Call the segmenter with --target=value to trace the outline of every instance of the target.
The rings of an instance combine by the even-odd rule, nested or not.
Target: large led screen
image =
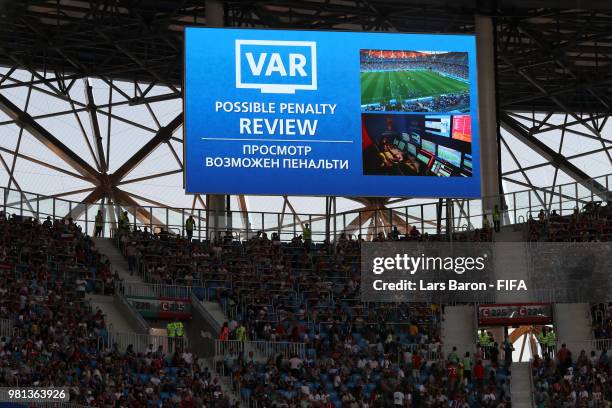
[[[186,28],[185,33],[184,135],[185,183],[187,193],[363,196],[478,197],[480,191],[475,40],[472,36],[197,28]],[[471,168],[461,165],[461,157],[471,157]]]

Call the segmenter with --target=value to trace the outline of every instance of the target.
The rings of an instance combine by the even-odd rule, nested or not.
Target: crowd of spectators
[[[599,354],[593,350],[589,355],[583,350],[576,356],[563,344],[554,358],[547,356],[543,359],[536,356],[532,363],[535,403],[538,408],[559,407],[572,407],[607,408],[612,406],[612,367],[606,350],[602,350]]]
[[[599,354],[594,351],[588,355],[583,350],[576,356],[577,350],[570,350],[563,344],[553,359],[550,355],[541,360],[537,355],[533,363],[533,370],[535,401],[538,408],[555,407],[612,407],[612,372],[605,346],[601,348]],[[527,222],[527,240],[531,242],[564,242],[573,243],[596,242],[609,242],[612,238],[612,206],[610,202],[605,205],[601,202],[587,202],[580,211],[577,207],[568,215],[559,215],[555,209],[548,213],[541,209],[536,217],[530,216]],[[591,311],[594,340],[612,339],[612,315],[608,302],[591,305]],[[539,253],[543,263],[546,263],[546,251],[540,247]],[[557,249],[551,249],[552,253]]]
[[[457,93],[447,94],[411,100],[407,99],[391,101],[384,101],[375,104],[365,105],[364,110],[370,112],[396,111],[403,112],[435,112],[464,111],[469,110],[470,98],[469,92],[459,92]],[[410,98],[410,93],[400,94],[402,98]]]
[[[438,355],[430,353],[426,346],[397,353],[392,342],[372,344],[362,348],[356,345],[346,345],[327,357],[307,357],[303,359],[296,356],[286,359],[277,358],[264,362],[257,362],[250,357],[227,358],[224,363],[245,400],[256,401],[258,407],[339,407],[362,408],[411,407],[510,407],[510,376],[506,367],[483,363],[482,355],[472,356],[468,353],[463,357],[452,351],[446,359],[440,359]]]
[[[382,71],[400,71],[423,70],[429,70],[465,80],[467,80],[469,75],[467,61],[463,62],[458,60],[447,59],[447,60],[423,57],[410,59],[381,59],[369,57],[361,60],[361,72]]]
[[[187,349],[181,353],[166,354],[162,348],[136,354],[131,345],[125,350],[119,350],[115,344],[108,344],[108,323],[100,310],[93,310],[85,293],[92,292],[110,294],[117,276],[112,274],[108,260],[96,251],[94,242],[70,219],[53,221],[49,218],[41,224],[36,220],[14,216],[9,219],[0,212],[0,319],[5,319],[3,325],[11,330],[0,339],[0,387],[60,387],[69,389],[71,403],[95,407],[192,407],[227,408],[231,406],[213,375]]]
[[[580,211],[576,206],[571,215],[559,215],[556,210],[547,213],[541,209],[536,218],[530,215],[527,222],[528,226],[528,241],[575,242],[609,242],[612,238],[612,201],[603,206],[601,202],[588,202]]]
[[[304,343],[305,355],[280,355],[263,361],[247,351],[242,355],[230,355],[216,368],[231,376],[242,398],[257,402],[259,407],[382,407],[393,406],[395,400],[401,400],[401,406],[411,406],[410,399],[422,402],[426,406],[440,406],[452,401],[465,406],[506,406],[508,394],[507,371],[495,365],[483,366],[482,378],[464,378],[464,362],[476,367],[479,355],[470,357],[465,361],[444,360],[440,337],[441,310],[438,304],[414,303],[391,304],[363,303],[359,295],[361,238],[342,234],[332,243],[315,244],[298,235],[289,243],[281,242],[278,235],[260,232],[245,242],[234,241],[229,233],[214,242],[201,242],[165,235],[159,236],[143,231],[126,231],[117,238],[125,252],[130,247],[136,252],[139,273],[149,282],[193,286],[196,293],[220,304],[231,319],[221,330],[220,340],[257,340]],[[406,240],[429,241],[446,239],[437,235],[421,234],[415,225],[402,234],[395,228],[386,234],[379,234],[374,240]],[[490,240],[490,231],[479,230],[468,234],[456,234],[456,240]]]

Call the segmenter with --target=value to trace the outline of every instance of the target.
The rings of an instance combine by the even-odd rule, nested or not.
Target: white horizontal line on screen
[[[272,142],[294,142],[315,143],[353,143],[353,140],[314,140],[292,139],[264,139],[242,138],[212,138],[201,138],[201,140],[206,140],[229,141],[249,141]]]

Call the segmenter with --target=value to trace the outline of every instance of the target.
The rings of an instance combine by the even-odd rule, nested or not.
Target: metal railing
[[[556,349],[558,351],[564,343],[571,352],[575,357],[583,350],[588,354],[592,351],[599,353],[605,350],[607,351],[612,349],[612,339],[594,339],[592,340],[579,341],[561,342],[557,342]]]
[[[151,348],[155,351],[161,346],[163,351],[167,353],[185,349],[190,348],[189,339],[185,337],[178,338],[178,337],[159,336],[147,334],[130,333],[120,332],[109,332],[108,336],[105,343],[106,347],[111,347],[116,344],[119,351],[124,352],[127,350],[128,346],[132,346],[133,352],[138,353],[145,352]]]
[[[37,402],[19,403],[15,403],[11,402],[10,406],[14,408],[29,408],[33,407],[50,408],[88,408],[88,405],[83,405],[74,403],[66,402]]]
[[[435,361],[446,360],[452,352],[456,353],[459,359],[462,359],[466,352],[470,352],[471,357],[475,355],[476,348],[475,344],[437,343],[432,343],[428,344],[402,344],[398,352],[398,362],[408,363],[410,361],[406,361],[407,353],[413,354],[418,353],[428,361]]]
[[[533,360],[532,358],[529,362],[529,379],[530,385],[531,403],[531,407],[534,408],[536,407],[535,394],[535,386],[533,374]]]
[[[12,322],[8,319],[0,319],[0,338],[4,337],[7,338],[12,336],[13,332],[13,326]]]
[[[114,297],[114,301],[119,303],[118,306],[124,316],[128,321],[136,330],[139,333],[148,333],[150,329],[150,326],[140,313],[126,298],[122,293],[117,293]]]
[[[535,187],[531,189],[480,199],[449,199],[443,203],[433,202],[384,209],[351,211],[335,213],[294,213],[229,211],[219,215],[223,220],[222,225],[228,225],[234,239],[247,240],[259,231],[278,233],[282,241],[288,241],[301,234],[306,223],[310,224],[314,241],[322,241],[327,235],[334,237],[343,232],[369,239],[380,233],[388,234],[395,225],[402,230],[414,226],[422,233],[434,233],[452,231],[472,230],[481,226],[484,214],[483,201],[499,203],[503,211],[503,224],[508,225],[526,222],[529,216],[542,210],[547,214],[554,210],[561,216],[571,214],[576,207],[581,209],[587,202],[610,199],[609,187],[612,183],[612,173],[592,179],[560,185],[550,188]],[[94,235],[96,213],[102,208],[100,204],[86,204],[12,189],[0,188],[0,209],[6,213],[43,219],[48,216],[54,219],[71,216],[87,235]],[[122,211],[128,211],[131,225],[157,232],[163,229],[184,236],[184,224],[191,214],[197,222],[192,238],[202,240],[212,236],[206,220],[215,215],[212,211],[187,208],[175,208],[144,206],[135,207],[105,204],[105,208],[115,215],[115,221]],[[117,226],[116,222],[105,220],[104,234],[108,237]],[[438,213],[443,215],[438,224]]]
[[[193,313],[198,312],[211,326],[217,333],[221,330],[221,325],[208,310],[195,295],[191,294],[191,304],[194,309]]]
[[[260,357],[267,359],[281,354],[284,358],[291,358],[294,356],[304,359],[306,355],[305,352],[305,343],[289,342],[257,341],[224,340],[215,340],[215,351],[214,355],[216,360],[228,357],[233,357],[242,355],[246,357],[251,351],[255,358]]]
[[[194,286],[171,285],[163,284],[133,282],[116,282],[120,293],[127,297],[140,297],[163,298],[186,299],[190,299],[194,290]]]

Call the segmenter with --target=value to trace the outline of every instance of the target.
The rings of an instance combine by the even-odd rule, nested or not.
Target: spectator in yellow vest
[[[304,242],[305,249],[309,252],[310,248],[312,240],[312,232],[309,224],[307,223],[306,223],[303,229],[303,234],[302,234]]]
[[[499,207],[498,205],[495,205],[493,211],[493,216],[492,214],[494,227],[495,232],[499,232],[500,230],[501,220],[501,216],[500,212]]]
[[[192,239],[195,226],[195,221],[191,215],[190,215],[188,219],[186,220],[185,225],[185,229],[187,237],[190,243]]]
[[[95,217],[95,237],[101,237],[104,225],[102,213],[99,209],[96,216]]]
[[[235,331],[236,336],[236,340],[241,341],[246,341],[247,339],[246,333],[246,329],[244,325],[240,324],[239,324]]]
[[[119,229],[122,230],[128,231],[129,229],[129,219],[127,211],[125,211],[120,215],[119,222]]]
[[[174,343],[176,335],[176,328],[175,323],[176,322],[172,321],[168,323],[166,327],[167,331],[168,343],[169,352],[173,352],[174,350]]]

